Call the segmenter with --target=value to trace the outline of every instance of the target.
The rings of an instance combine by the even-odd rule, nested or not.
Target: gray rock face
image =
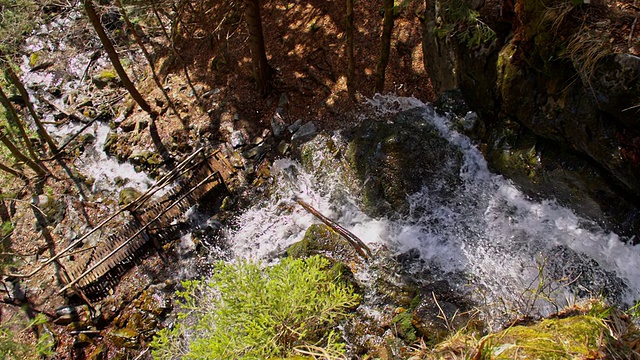
[[[454,56],[429,57],[427,69],[438,92],[451,88],[440,84],[456,83],[472,110],[478,113],[477,125],[465,131],[483,143],[487,159],[492,169],[506,175],[531,196],[556,199],[561,203],[621,234],[631,236],[640,232],[640,105],[640,57],[629,54],[608,54],[594,63],[593,70],[586,72],[576,63],[563,58],[560,46],[548,27],[533,25],[544,13],[544,7],[534,6],[523,9],[526,22],[499,32],[497,41],[473,48],[454,42],[441,42],[440,53]],[[425,24],[434,21],[433,14],[428,12]],[[514,40],[514,32],[520,32],[525,38]],[[455,72],[437,71],[452,65]]]

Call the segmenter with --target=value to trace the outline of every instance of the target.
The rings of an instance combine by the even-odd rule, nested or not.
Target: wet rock
[[[279,142],[277,146],[277,150],[279,154],[284,156],[289,150],[290,148],[290,144],[283,140]]]
[[[102,89],[110,85],[117,85],[120,81],[117,75],[114,70],[103,69],[96,75],[92,77],[92,82],[98,89]]]
[[[302,125],[302,119],[298,119],[291,125],[287,128],[290,133],[292,134],[299,130]]]
[[[87,360],[105,360],[107,359],[108,351],[106,346],[102,344],[98,344],[95,349],[91,352],[87,358]]]
[[[295,258],[302,258],[317,255],[322,255],[335,260],[350,262],[359,259],[358,254],[350,243],[337,233],[325,224],[313,224],[307,230],[302,240],[290,246],[286,251],[286,255]]]
[[[241,146],[246,145],[246,142],[244,133],[242,130],[238,130],[231,133],[230,140],[231,145],[233,148],[237,148]]]
[[[435,193],[440,193],[443,197],[452,192],[461,181],[459,175],[462,164],[462,155],[459,149],[441,137],[437,129],[425,119],[426,112],[434,113],[433,109],[416,109],[397,114],[391,122],[368,121],[345,136],[351,139],[347,156],[348,161],[354,169],[362,185],[363,200],[366,212],[373,216],[387,215],[394,212],[408,213],[407,195],[418,191],[425,186]]]
[[[107,333],[107,339],[111,341],[116,347],[123,348],[136,348],[139,346],[138,339],[139,333],[135,330],[128,328],[124,328],[122,329],[115,329]]]
[[[136,189],[131,187],[126,187],[120,191],[119,196],[118,205],[123,206],[125,206],[129,204],[139,197],[142,193]]]
[[[277,111],[272,118],[271,122],[271,126],[273,134],[276,137],[280,137],[283,133],[286,128],[286,125],[283,118],[282,117]]]
[[[88,306],[86,305],[79,306],[63,306],[56,309],[56,315],[58,316],[54,321],[55,324],[60,325],[67,325],[73,322],[88,322],[91,318]]]
[[[291,139],[292,143],[294,141],[302,142],[308,140],[317,134],[317,131],[315,126],[313,122],[309,122],[309,123],[304,124],[292,135]]]
[[[149,167],[154,167],[158,165],[162,164],[163,160],[161,156],[157,153],[149,150],[137,150],[133,151],[129,157],[130,162],[135,165],[139,165]]]
[[[261,159],[271,148],[270,146],[266,144],[261,144],[263,145],[256,146],[246,151],[242,154],[243,157],[247,159]]]

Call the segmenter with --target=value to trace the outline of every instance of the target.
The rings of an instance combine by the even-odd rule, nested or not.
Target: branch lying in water
[[[294,200],[299,204],[306,210],[315,216],[328,226],[347,240],[364,259],[368,259],[371,255],[371,251],[369,247],[356,236],[352,233],[341,226],[332,220],[326,217],[314,208],[302,200],[297,197],[294,197]]]

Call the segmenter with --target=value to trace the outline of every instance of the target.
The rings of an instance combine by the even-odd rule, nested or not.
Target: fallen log
[[[371,258],[371,251],[369,247],[356,236],[352,233],[341,226],[334,221],[328,218],[323,215],[318,211],[307,203],[297,197],[294,197],[294,200],[310,213],[319,219],[328,226],[347,240],[354,248],[358,253],[361,256],[365,259]]]

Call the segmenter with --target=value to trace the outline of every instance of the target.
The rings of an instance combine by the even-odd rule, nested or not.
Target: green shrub
[[[314,348],[321,347],[335,353],[345,351],[335,327],[360,300],[356,293],[328,271],[330,261],[318,256],[305,259],[284,258],[278,265],[262,268],[259,264],[248,262],[216,265],[213,276],[207,281],[187,281],[183,283],[185,290],[177,293],[183,302],[181,311],[178,315],[178,324],[172,329],[164,329],[157,334],[151,345],[154,357],[161,359],[181,358],[192,359],[265,359],[276,357],[285,357],[295,354],[295,349]]]
[[[53,355],[53,351],[55,340],[51,332],[43,331],[34,344],[27,344],[20,342],[18,334],[21,332],[28,331],[34,327],[46,324],[47,320],[46,316],[39,314],[28,323],[12,318],[7,322],[0,325],[0,359],[38,359],[44,356],[49,356]],[[21,328],[19,331],[13,331],[14,326]]]

